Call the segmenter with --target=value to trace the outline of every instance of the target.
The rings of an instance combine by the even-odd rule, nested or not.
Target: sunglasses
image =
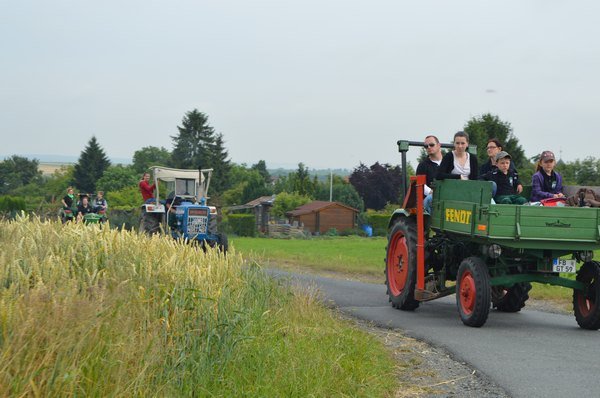
[[[435,143],[431,143],[427,144],[424,144],[424,148],[427,149],[429,147],[433,147],[437,144]]]

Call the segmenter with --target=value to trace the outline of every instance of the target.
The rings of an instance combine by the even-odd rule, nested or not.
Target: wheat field
[[[198,247],[157,235],[152,237],[96,225],[62,224],[23,216],[11,221],[0,222],[0,396],[331,396],[385,396],[395,389],[391,356],[372,337],[350,327],[320,305],[313,294],[294,291],[269,279],[257,264],[247,263],[233,250],[225,257],[217,251],[202,252]]]

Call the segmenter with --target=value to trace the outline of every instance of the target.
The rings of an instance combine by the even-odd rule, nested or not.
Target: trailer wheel
[[[587,292],[583,292],[579,290],[573,290],[573,304],[576,320],[579,326],[584,329],[595,330],[600,329],[600,307],[599,303],[600,295],[600,263],[596,261],[591,261],[583,264],[576,277],[577,281],[584,283],[587,288]]]
[[[532,288],[531,284],[527,282],[518,283],[507,289],[501,286],[492,287],[492,299],[493,307],[502,312],[518,312],[525,306],[525,302],[529,299],[528,293]]]
[[[456,299],[460,317],[463,323],[468,326],[479,327],[483,325],[486,321],[489,313],[491,301],[491,291],[488,270],[483,260],[477,257],[470,257],[463,260],[460,265],[457,276]]]
[[[388,245],[386,251],[386,282],[389,299],[393,307],[403,310],[415,310],[419,305],[419,301],[415,300],[414,295],[416,280],[416,227],[414,221],[406,218],[401,218],[393,226],[388,239]]]

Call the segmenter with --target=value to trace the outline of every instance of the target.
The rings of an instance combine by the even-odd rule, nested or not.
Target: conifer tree
[[[171,164],[176,168],[187,169],[214,168],[213,177],[211,181],[211,191],[219,194],[229,187],[228,179],[231,165],[228,159],[228,153],[224,145],[223,134],[216,134],[214,128],[208,124],[208,118],[205,114],[196,109],[186,113],[182,121],[182,126],[178,126],[178,135],[172,137],[174,148],[172,152]]]
[[[81,192],[90,193],[94,193],[96,189],[96,183],[103,175],[105,170],[111,165],[105,153],[98,143],[94,135],[90,140],[85,148],[82,152],[77,163],[74,168],[74,184]]]

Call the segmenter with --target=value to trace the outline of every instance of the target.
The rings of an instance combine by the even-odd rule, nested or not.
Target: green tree
[[[311,198],[295,193],[280,192],[275,198],[271,212],[275,217],[284,218],[286,213],[293,210],[298,207],[307,203],[311,202]]]
[[[334,176],[333,180],[333,184],[330,188],[330,182],[323,182],[319,183],[315,196],[316,200],[328,201],[330,197],[330,189],[331,187],[331,196],[333,201],[342,203],[362,211],[364,207],[364,203],[357,191],[352,185],[346,182],[340,176]]]
[[[228,159],[228,153],[224,145],[223,134],[216,134],[214,143],[210,147],[210,168],[214,168],[211,184],[212,188],[217,194],[222,192],[231,186],[229,179],[229,175],[231,168],[231,163]]]
[[[98,180],[96,185],[97,189],[107,192],[112,192],[120,190],[127,187],[137,187],[139,179],[138,173],[133,168],[120,165],[112,166],[106,169],[102,177]]]
[[[263,178],[266,184],[272,183],[271,182],[271,178],[270,174],[267,169],[266,162],[263,160],[259,160],[256,164],[252,165],[251,169],[258,171]]]
[[[66,193],[66,189],[72,184],[74,172],[74,165],[64,165],[59,169],[55,170],[51,176],[45,181],[44,188],[46,192],[50,195],[53,201],[59,201]]]
[[[5,194],[13,191],[18,188],[35,181],[39,184],[41,177],[41,173],[39,170],[39,162],[37,159],[29,160],[28,158],[16,155],[14,155],[0,162],[0,194]]]
[[[132,166],[136,173],[140,174],[140,175],[148,170],[150,166],[169,166],[171,159],[171,152],[163,147],[148,146],[134,152],[133,159],[133,164]]]
[[[92,193],[96,191],[96,183],[103,175],[106,169],[111,165],[105,153],[96,140],[95,136],[93,136],[84,150],[81,154],[77,163],[74,169],[74,180],[76,186],[83,192]]]
[[[231,166],[230,162],[227,158],[228,154],[224,146],[223,134],[216,134],[214,128],[208,124],[208,118],[205,114],[195,109],[193,111],[187,112],[182,120],[182,126],[177,126],[178,134],[172,137],[174,148],[172,152],[171,163],[174,167],[185,169],[214,168],[213,176],[211,183],[212,190],[217,194],[223,192],[229,185],[228,177]]]
[[[487,162],[489,158],[487,155],[486,147],[488,139],[496,138],[504,145],[503,150],[509,153],[516,168],[519,170],[529,165],[523,149],[514,135],[510,123],[502,121],[498,116],[487,113],[478,117],[474,117],[467,122],[463,130],[469,134],[469,140],[471,145],[477,145],[478,161],[479,165]]]
[[[270,184],[265,183],[264,178],[259,171],[253,168],[248,169],[245,164],[239,165],[233,164],[230,174],[230,182],[232,187],[225,191],[222,196],[222,205],[238,205],[246,203],[261,196],[272,195],[273,190]]]
[[[304,196],[313,197],[317,188],[317,182],[314,178],[311,180],[308,168],[303,163],[299,163],[296,172],[288,173],[287,177],[280,177],[276,183],[274,190],[276,192],[294,192]]]

